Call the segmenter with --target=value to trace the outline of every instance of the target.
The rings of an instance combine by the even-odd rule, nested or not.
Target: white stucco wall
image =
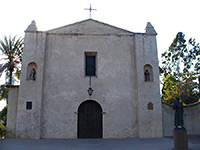
[[[161,102],[159,88],[159,76],[158,63],[156,37],[151,35],[145,34],[137,34],[135,35],[136,51],[137,49],[136,56],[136,64],[138,87],[138,93],[137,91],[138,99],[138,111],[139,133],[139,137],[143,138],[154,137],[161,137],[163,136],[162,131],[162,117]],[[144,69],[143,69],[146,64],[148,64],[152,66],[153,72],[153,81],[144,82]],[[149,102],[153,103],[153,111],[148,111],[147,106]]]
[[[44,55],[45,45],[45,34],[38,32],[26,32],[24,50],[22,64],[22,71],[21,75],[19,92],[18,101],[18,111],[17,115],[16,132],[16,137],[21,138],[33,138],[37,139],[40,138],[40,122],[42,94],[43,72]],[[36,79],[35,81],[31,80],[27,80],[27,68],[29,63],[30,63],[33,62],[37,64],[37,71],[36,69],[37,74]],[[32,109],[30,110],[26,110],[26,102],[29,102],[27,101],[32,102]]]
[[[7,110],[7,118],[6,133],[6,137],[9,138],[15,138],[16,136],[16,122],[17,110],[18,98],[19,86],[12,86],[10,87],[9,88],[8,103],[9,104]]]
[[[42,122],[43,126],[43,137],[52,137],[54,136],[62,138],[68,136],[71,138],[77,138],[77,115],[73,112],[77,112],[79,105],[85,100],[92,99],[100,103],[103,111],[107,113],[103,115],[103,124],[104,138],[131,137],[135,135],[137,130],[136,117],[136,111],[134,87],[134,73],[132,65],[132,57],[134,50],[133,37],[105,36],[103,39],[102,36],[80,36],[52,35],[48,35],[47,40],[47,45],[45,71],[44,97]],[[92,97],[88,97],[87,90],[89,83],[89,77],[85,77],[84,53],[89,51],[93,51],[97,52],[97,77],[92,77],[92,86],[94,90]]]
[[[136,34],[96,21],[89,19],[89,20],[45,32],[38,32],[34,24],[26,31],[24,52],[22,69],[21,82],[19,93],[16,133],[18,138],[55,138],[62,139],[77,138],[77,113],[79,105],[86,100],[95,100],[101,105],[103,112],[103,138],[107,138],[162,137],[162,119],[159,89],[158,65],[156,39],[155,34]],[[92,87],[94,90],[93,96],[89,97],[87,91],[89,84],[89,77],[85,77],[85,52],[97,52],[97,77],[92,77]],[[37,65],[37,76],[36,81],[27,80],[27,67],[30,62],[35,62]],[[144,65],[149,64],[153,67],[153,82],[144,82]],[[26,110],[26,102],[30,100],[33,104],[32,110]],[[153,104],[153,111],[149,112],[146,105],[151,101]]]
[[[184,121],[184,127],[186,128],[188,136],[189,135],[199,135],[200,133],[200,128],[199,124],[200,120],[200,114],[199,116],[200,110],[200,103],[198,102],[196,102],[196,103],[188,105],[189,106],[184,106],[184,113],[183,117]],[[163,120],[163,130],[164,136],[173,136],[174,122],[174,113],[175,113],[173,109],[172,105],[164,103],[162,104]]]

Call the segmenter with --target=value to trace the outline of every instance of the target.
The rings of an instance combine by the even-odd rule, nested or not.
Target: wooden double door
[[[89,100],[84,102],[79,106],[78,111],[78,138],[102,138],[102,109],[100,105],[96,102],[91,100]]]

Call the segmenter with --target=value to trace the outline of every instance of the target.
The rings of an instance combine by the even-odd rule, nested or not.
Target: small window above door
[[[96,76],[96,60],[97,52],[85,52],[85,76]]]

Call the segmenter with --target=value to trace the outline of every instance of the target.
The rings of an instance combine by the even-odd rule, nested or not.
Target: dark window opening
[[[153,103],[151,102],[149,102],[147,106],[148,110],[153,110]]]
[[[26,102],[26,108],[27,110],[31,110],[32,108],[32,102]]]
[[[86,64],[85,68],[86,70],[85,69],[86,75],[87,76],[96,76],[96,56],[86,56]]]

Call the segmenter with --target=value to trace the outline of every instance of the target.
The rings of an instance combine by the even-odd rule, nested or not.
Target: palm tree
[[[22,38],[17,38],[17,36],[14,36],[13,39],[10,35],[8,39],[8,37],[4,36],[2,41],[1,39],[0,42],[0,49],[3,55],[3,58],[1,60],[2,64],[0,66],[0,73],[6,72],[6,76],[8,77],[8,83],[7,81],[6,85],[13,85],[14,78],[13,77],[13,73],[14,73],[18,74],[20,69],[20,64],[22,60],[23,49],[24,39]]]

